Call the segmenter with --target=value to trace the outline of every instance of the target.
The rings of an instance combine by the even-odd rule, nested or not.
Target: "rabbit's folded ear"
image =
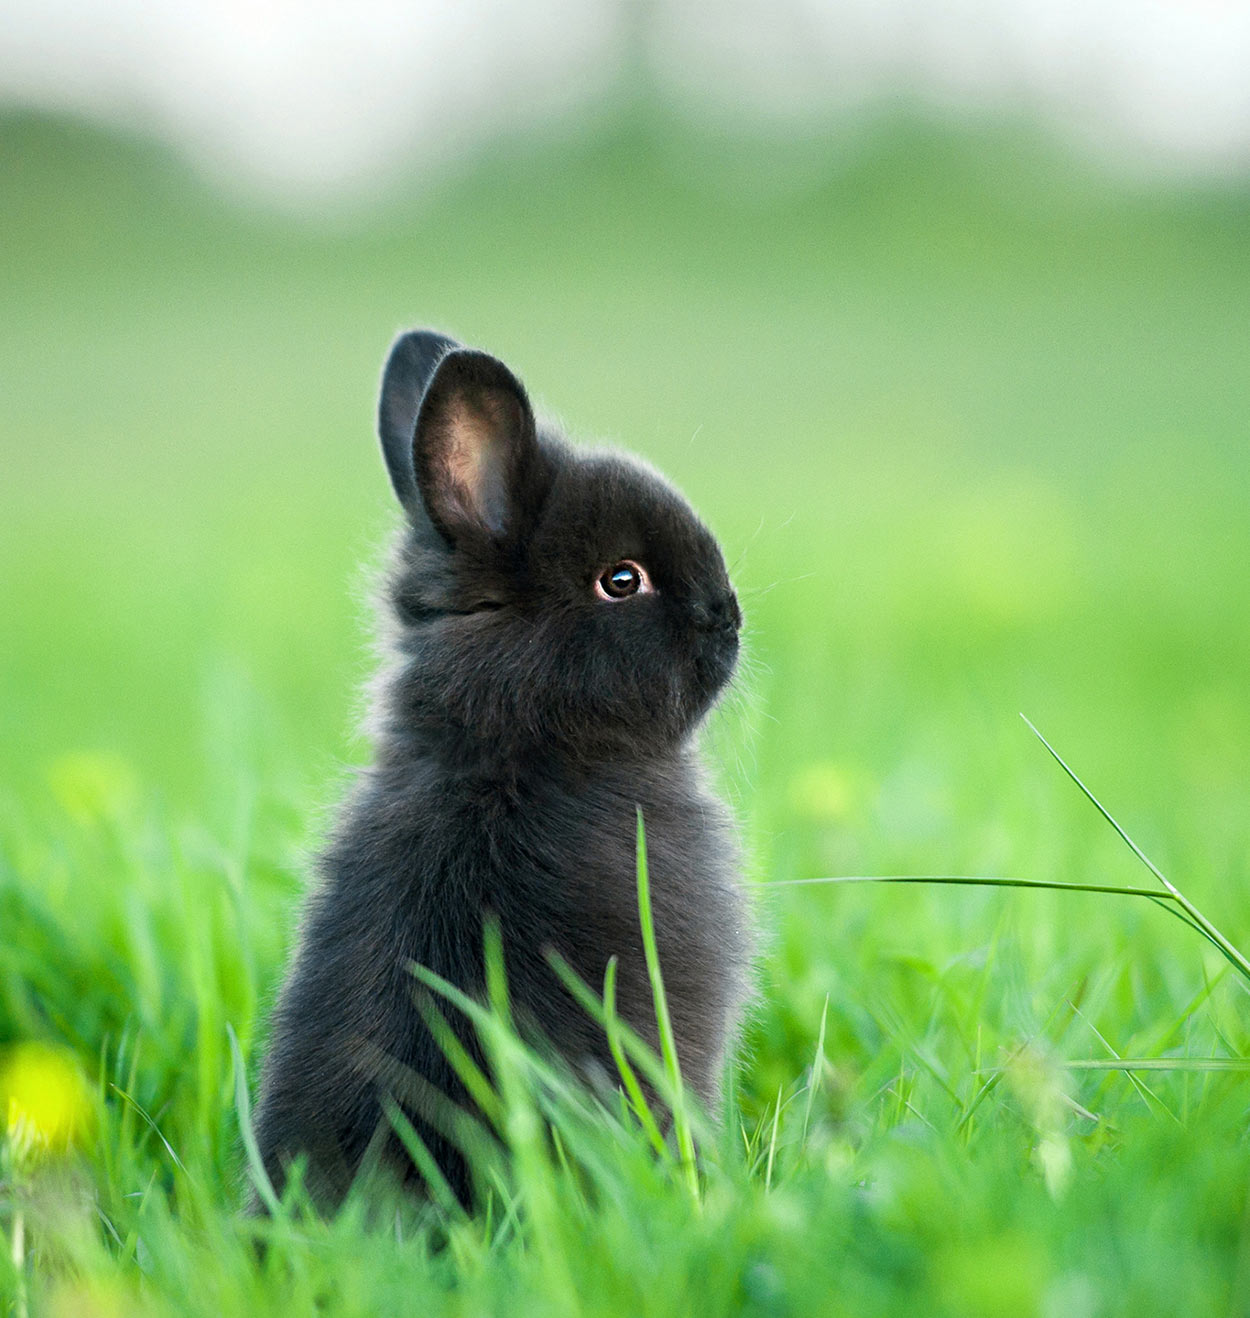
[[[410,515],[420,516],[421,504],[413,463],[413,443],[418,411],[435,368],[446,354],[459,346],[454,339],[431,330],[414,330],[400,336],[393,345],[384,368],[378,411],[378,430],[389,475],[399,501]]]
[[[455,348],[440,359],[428,384],[417,416],[412,451],[416,483],[427,515],[446,540],[454,546],[473,540],[506,541],[523,533],[537,515],[547,482],[536,436],[535,418],[523,386],[501,361],[485,353]]]

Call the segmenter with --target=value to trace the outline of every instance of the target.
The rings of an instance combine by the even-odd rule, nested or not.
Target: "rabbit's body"
[[[467,1167],[448,1139],[447,1100],[463,1105],[465,1093],[423,1016],[410,965],[420,963],[474,996],[482,995],[486,920],[500,928],[511,1001],[518,1025],[592,1079],[616,1075],[603,1030],[563,987],[548,958],[556,952],[598,990],[610,958],[617,957],[617,1011],[642,1036],[656,1043],[655,1011],[642,949],[635,870],[636,810],[644,814],[659,952],[684,1078],[710,1109],[718,1104],[721,1075],[745,994],[750,945],[729,816],[704,785],[691,734],[733,671],[740,617],[715,542],[676,494],[650,471],[618,455],[575,452],[554,434],[536,431],[522,388],[499,363],[428,334],[401,338],[384,379],[381,427],[392,478],[411,519],[389,579],[396,659],[383,682],[375,723],[377,758],[357,785],[320,865],[321,883],[306,912],[301,943],[276,1011],[257,1121],[257,1138],[270,1175],[279,1184],[292,1157],[308,1155],[312,1188],[330,1203],[341,1195],[371,1143],[399,1167],[406,1165],[381,1106],[389,1092],[411,1117],[459,1196],[469,1198]],[[459,1037],[476,1054],[473,1029],[442,1003]]]

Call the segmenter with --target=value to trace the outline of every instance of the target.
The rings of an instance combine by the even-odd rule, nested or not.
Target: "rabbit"
[[[446,1103],[469,1108],[465,1091],[428,1023],[411,963],[428,967],[473,997],[484,997],[484,935],[488,919],[499,927],[513,1019],[587,1078],[618,1075],[601,1026],[574,1000],[550,965],[555,951],[597,990],[617,957],[617,1014],[655,1047],[655,1008],[643,952],[636,886],[636,816],[644,816],[658,946],[683,1079],[710,1112],[717,1110],[724,1070],[747,999],[753,937],[731,816],[709,789],[696,754],[695,732],[735,672],[742,616],[717,542],[681,496],[652,469],[617,451],[575,449],[552,425],[537,422],[525,389],[501,360],[424,329],[398,338],[384,368],[378,418],[383,455],[405,519],[387,579],[391,661],[379,681],[372,721],[375,761],[360,773],[318,864],[319,881],[304,911],[300,940],[274,1009],[255,1122],[255,1136],[268,1177],[280,1191],[293,1161],[303,1156],[308,1190],[330,1208],[340,1202],[367,1154],[381,1158],[420,1194],[429,1191],[387,1122],[382,1096],[389,1093],[415,1125],[450,1188],[466,1205],[474,1199],[471,1168],[447,1128]],[[440,1001],[464,1047],[481,1058],[472,1025]]]

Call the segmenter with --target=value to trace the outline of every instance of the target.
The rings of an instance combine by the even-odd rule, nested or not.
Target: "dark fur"
[[[616,1074],[602,1031],[566,993],[545,959],[555,949],[598,989],[610,957],[618,956],[618,1011],[654,1044],[654,1008],[642,951],[635,882],[636,806],[646,822],[657,935],[683,1075],[707,1106],[716,1108],[723,1066],[744,999],[749,937],[730,820],[704,783],[692,743],[695,729],[733,673],[741,618],[717,543],[680,496],[656,474],[618,453],[576,451],[548,427],[537,427],[521,384],[496,360],[424,331],[397,341],[385,371],[378,421],[390,476],[408,519],[389,577],[395,661],[383,678],[376,716],[376,763],[363,772],[319,865],[321,882],[305,913],[301,942],[276,1007],[257,1120],[257,1139],[269,1174],[280,1187],[291,1158],[308,1155],[311,1187],[328,1204],[340,1198],[371,1142],[401,1174],[407,1163],[380,1114],[379,1088],[390,1089],[408,1111],[459,1195],[471,1197],[466,1164],[440,1132],[432,1094],[464,1103],[464,1093],[423,1020],[410,963],[422,963],[476,996],[482,991],[484,919],[499,921],[513,1010],[577,1069]],[[609,603],[595,598],[592,584],[606,566],[634,558],[650,571],[657,591]],[[473,1048],[472,1028],[457,1019],[457,1032]]]

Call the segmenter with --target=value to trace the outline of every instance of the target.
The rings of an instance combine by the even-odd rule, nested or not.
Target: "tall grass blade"
[[[1250,1058],[1230,1057],[1173,1057],[1129,1058],[1113,1057],[1092,1059],[1056,1059],[1055,1065],[1068,1070],[1100,1071],[1213,1072],[1250,1072]],[[981,1067],[976,1073],[995,1079],[1007,1071],[1009,1066]]]
[[[689,1190],[697,1204],[699,1200],[698,1175],[692,1131],[687,1113],[676,1043],[662,977],[651,902],[644,822],[640,807],[637,811],[636,854],[638,903],[645,958],[651,984],[661,1048],[661,1055],[672,1086],[672,1107],[673,1123],[679,1151]]]
[[[247,1085],[246,1071],[236,1033],[231,1023],[227,1021],[226,1026],[234,1067],[235,1096],[240,1132],[250,1173],[257,1193],[269,1214],[275,1218],[281,1215],[281,1203],[269,1177],[259,1150],[251,1120],[250,1098]]]
[[[1138,896],[1156,900],[1169,896],[1154,889],[1125,886],[1086,884],[1055,880],[1036,880],[1010,877],[954,875],[854,875],[765,881],[751,885],[763,889],[805,886],[862,884],[867,883],[1005,887]]]
[[[783,1103],[783,1088],[779,1085],[774,1112],[770,1137],[765,1176],[765,1187],[766,1191],[771,1189],[778,1139],[780,1119]]]
[[[1250,962],[1153,863],[1031,721],[1021,712],[1022,719],[1059,765],[1122,840],[1157,879],[1205,935],[1241,974],[1250,982]]]
[[[603,1004],[605,1032],[608,1044],[632,1107],[652,1145],[660,1154],[666,1149],[662,1132],[656,1122],[636,1074],[628,1059],[621,1038],[620,1023],[615,1011],[615,991],[617,959],[614,955],[609,961],[605,973]]]
[[[142,1105],[137,1102],[130,1094],[113,1082],[109,1082],[109,1086],[129,1108],[133,1109],[157,1138],[174,1164],[184,1175],[188,1174],[185,1166],[174,1149],[160,1129],[155,1120]]]
[[[657,1096],[672,1107],[671,1080],[662,1060],[657,1056],[653,1048],[634,1031],[619,1015],[615,1015],[614,1030],[630,1064],[654,1090]],[[572,996],[593,1019],[606,1029],[607,1017],[603,1000],[558,953],[553,950],[547,953],[548,961]],[[687,1116],[694,1128],[698,1123],[699,1113],[697,1108],[687,1107]]]
[[[802,1144],[806,1145],[815,1096],[822,1082],[825,1060],[824,1048],[826,1035],[829,995],[826,994],[821,1017],[812,1069],[805,1100],[802,1128]]]
[[[1250,1058],[1224,1057],[1208,1057],[1174,1058],[1163,1057],[1159,1058],[1112,1058],[1067,1060],[1059,1064],[1070,1070],[1107,1071],[1140,1071],[1245,1072],[1250,1071]]]
[[[388,1094],[383,1094],[381,1100],[386,1117],[433,1197],[447,1217],[463,1219],[463,1208],[426,1143],[397,1102]]]
[[[1184,900],[1167,891],[1129,886],[1086,884],[1055,880],[1035,880],[1009,877],[949,875],[864,875],[860,876],[836,876],[759,882],[752,885],[763,890],[786,887],[862,884],[885,884],[1016,888],[1141,897],[1154,903],[1204,938],[1225,955],[1225,950],[1219,941],[1183,909],[1169,903]]]
[[[562,1207],[548,1140],[548,1131],[536,1094],[534,1068],[528,1064],[528,1051],[514,1030],[499,923],[492,920],[486,924],[484,943],[487,998],[489,1005],[483,1039],[496,1079],[504,1120],[504,1132],[513,1160],[515,1182],[527,1205],[528,1237],[545,1274],[545,1287],[553,1303],[572,1315],[578,1313],[577,1290],[569,1262],[569,1252],[565,1238],[566,1216]]]

